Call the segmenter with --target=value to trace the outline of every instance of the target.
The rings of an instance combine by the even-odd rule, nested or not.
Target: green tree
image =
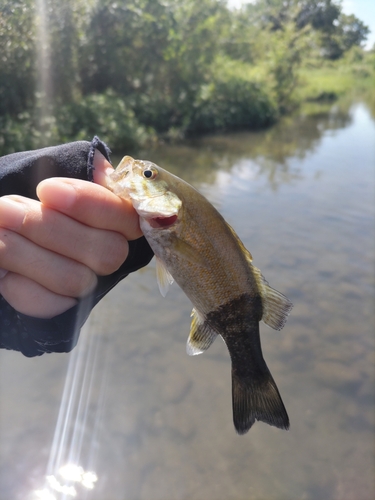
[[[87,42],[83,51],[86,64],[82,65],[81,77],[84,93],[101,92],[109,88],[126,97],[142,122],[163,132],[172,127],[181,126],[186,118],[200,86],[208,79],[210,65],[218,48],[220,35],[219,28],[222,19],[228,12],[224,4],[215,0],[169,0],[135,0],[131,2],[119,0],[115,3],[109,0],[101,0],[94,10],[88,31]]]
[[[34,2],[30,0],[0,0],[0,116],[8,115],[15,116],[31,107],[34,103],[35,89],[35,46],[34,13]]]
[[[348,16],[342,13],[342,4],[336,0],[259,0],[254,4],[250,4],[244,9],[253,25],[258,24],[264,29],[272,31],[280,31],[291,21],[295,23],[297,29],[303,29],[309,26],[316,32],[318,41],[323,57],[330,59],[338,59],[354,45],[360,45],[368,37],[369,29],[363,22],[353,15]]]
[[[370,29],[363,22],[353,15],[349,15],[341,14],[339,18],[339,22],[338,29],[340,30],[344,49],[346,51],[355,46],[360,46],[367,38],[370,32]]]
[[[300,8],[295,19],[297,25],[300,29],[309,24],[315,30],[319,33],[320,46],[324,57],[330,59],[337,59],[343,56],[343,54],[353,46],[360,46],[366,39],[370,31],[366,25],[354,15],[343,15],[341,3],[334,0],[305,0],[298,3]]]
[[[292,106],[301,66],[304,60],[320,65],[322,58],[337,59],[348,53],[358,54],[369,32],[368,27],[353,15],[344,15],[339,0],[259,0],[235,11],[229,10],[224,0],[0,0],[0,150],[9,152],[24,147],[32,147],[102,133],[114,144],[134,144],[157,131],[162,137],[182,137],[186,134],[209,130],[259,127],[270,123]]]
[[[47,12],[48,42],[50,45],[50,64],[49,68],[51,83],[52,99],[64,103],[72,101],[79,86],[80,49],[84,38],[87,27],[90,3],[84,2],[81,0],[45,0],[46,12]]]
[[[160,0],[119,0],[115,3],[111,0],[99,0],[93,10],[87,32],[86,39],[82,52],[80,74],[84,93],[101,92],[110,88],[122,94],[128,94],[134,91],[144,92],[157,78],[164,60],[163,54],[168,42],[168,36],[173,20],[170,9],[167,3]]]
[[[212,79],[211,66],[220,49],[222,34],[228,20],[228,11],[224,3],[217,0],[180,0],[175,2],[173,13],[174,22],[172,28],[169,32],[167,48],[164,53],[165,67],[163,91],[165,98],[170,104],[170,112],[169,121],[171,126],[187,126],[194,113],[194,105],[197,101],[202,86],[206,84]]]
[[[297,3],[298,7],[298,11],[295,20],[297,27],[300,29],[309,24],[313,27],[313,29],[328,33],[333,31],[335,28],[335,24],[341,12],[341,5],[333,0],[302,0]]]

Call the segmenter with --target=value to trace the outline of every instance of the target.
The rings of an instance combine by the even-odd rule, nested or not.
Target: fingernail
[[[110,176],[114,171],[114,169],[110,166],[109,162],[107,162],[109,166],[107,166],[103,168],[98,168],[94,171],[93,176],[94,174],[94,182],[97,184],[107,187],[108,183],[110,180]]]
[[[110,176],[115,172],[115,169],[112,167],[107,167],[105,170],[105,175],[109,177]]]
[[[21,226],[24,220],[25,216],[25,207],[23,203],[11,198],[7,196],[0,198],[0,226],[9,229],[14,230],[18,230]]]

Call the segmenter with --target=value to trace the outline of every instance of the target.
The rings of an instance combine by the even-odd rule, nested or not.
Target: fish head
[[[108,187],[117,195],[124,198],[130,199],[139,216],[147,221],[152,228],[162,228],[169,227],[177,221],[180,210],[182,206],[182,202],[178,196],[170,189],[168,179],[169,173],[150,161],[136,160],[129,156],[125,156],[116,169],[111,175]]]

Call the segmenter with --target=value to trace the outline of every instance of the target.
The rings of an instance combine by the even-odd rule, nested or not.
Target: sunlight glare
[[[66,480],[80,483],[83,486],[88,489],[94,489],[94,484],[98,479],[96,473],[91,471],[85,472],[83,468],[79,466],[72,464],[67,464],[59,469],[59,474]]]
[[[51,475],[52,476],[47,476],[47,481],[52,489],[58,492],[63,494],[63,495],[75,497],[77,493],[76,489],[72,486],[63,485],[57,480],[55,476]]]
[[[46,488],[42,489],[44,490],[37,490],[34,492],[37,499],[44,500],[57,500],[55,495],[54,495]]]
[[[98,479],[97,475],[93,472],[87,472],[83,474],[81,484],[88,489],[93,489],[95,485],[94,483],[98,480]]]
[[[81,482],[83,473],[84,473],[84,469],[80,466],[79,466],[72,464],[67,464],[64,466],[60,467],[59,472],[60,475],[65,479],[69,481]]]
[[[108,350],[104,350],[99,336],[90,335],[90,318],[82,328],[80,341],[75,350],[71,353],[54,437],[51,447],[49,461],[46,472],[44,489],[34,490],[33,497],[42,500],[56,500],[55,492],[66,498],[80,498],[84,493],[94,489],[98,480],[98,475],[90,467],[95,466],[96,450],[95,444],[97,440],[101,425],[101,417],[105,402],[106,377],[108,364],[107,360]],[[90,405],[95,405],[95,412],[89,412]],[[81,466],[82,462],[87,463],[88,470]]]
[[[64,481],[71,483],[75,483],[89,490],[93,489],[98,479],[98,477],[96,473],[92,471],[85,471],[82,466],[77,465],[70,463],[60,467],[58,474]],[[53,474],[46,476],[46,479],[48,486],[42,490],[38,490],[34,491],[35,497],[41,500],[57,500],[55,496],[51,491],[52,490],[62,494],[67,497],[76,497],[78,493],[76,487],[72,485],[63,484]]]

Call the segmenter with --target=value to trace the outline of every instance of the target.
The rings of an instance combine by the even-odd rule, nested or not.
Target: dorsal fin
[[[210,346],[217,337],[217,333],[211,329],[204,320],[200,313],[194,308],[191,314],[192,319],[190,332],[187,343],[186,348],[187,354],[191,356],[200,354],[209,348]]]
[[[252,255],[246,248],[233,229],[229,224],[227,224],[233,235],[237,240],[241,250],[253,272],[260,290],[262,300],[263,312],[262,319],[265,324],[276,330],[280,330],[284,327],[293,305],[286,296],[271,287],[261,273],[261,271],[252,264]]]
[[[251,264],[253,259],[251,254],[249,250],[245,247],[241,240],[238,236],[234,229],[226,222],[226,224],[229,229],[234,237],[237,241],[241,250],[249,264]]]

